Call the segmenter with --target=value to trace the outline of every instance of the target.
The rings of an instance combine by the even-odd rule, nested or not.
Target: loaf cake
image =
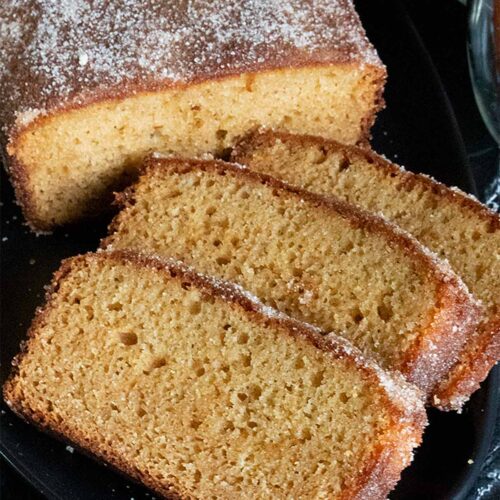
[[[476,200],[456,189],[451,189],[426,176],[409,172],[372,152],[315,137],[265,131],[244,138],[232,153],[233,160],[247,165],[252,169],[269,174],[290,183],[321,194],[331,194],[368,210],[379,212],[405,229],[441,257],[447,259],[475,296],[482,301],[485,307],[484,319],[472,338],[467,343],[459,361],[436,395],[436,404],[444,408],[459,408],[477,388],[500,357],[500,217]]]
[[[102,252],[68,259],[56,274],[44,309],[39,311],[29,333],[29,339],[3,392],[9,406],[23,417],[96,455],[169,498],[225,499],[352,498],[384,499],[411,460],[413,448],[419,444],[426,418],[420,394],[413,387],[383,372],[377,365],[363,359],[359,352],[335,335],[322,336],[314,327],[292,320],[256,301],[239,287],[200,275],[178,263],[131,254]]]
[[[144,251],[179,259],[205,273],[236,282],[254,294],[265,303],[293,317],[316,325],[326,332],[338,331],[366,354],[374,357],[384,368],[398,370],[427,394],[432,394],[433,388],[445,375],[477,324],[480,311],[461,281],[413,238],[379,217],[342,202],[294,188],[268,176],[219,161],[151,158],[137,183],[118,197],[124,207],[112,223],[109,236],[102,244],[102,248]]]
[[[136,0],[53,2],[46,0],[8,1],[1,2],[0,59],[0,103],[1,139],[18,200],[31,227],[42,232],[107,207],[112,191],[129,182],[142,158],[150,151],[174,152],[185,156],[225,150],[238,135],[258,125],[320,134],[353,144],[366,136],[380,106],[386,71],[364,32],[351,0],[251,0],[242,2],[191,0],[140,1]]]

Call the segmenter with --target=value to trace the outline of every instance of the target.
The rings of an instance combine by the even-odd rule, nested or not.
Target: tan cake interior
[[[396,189],[391,174],[375,165],[374,161],[362,154],[331,147],[327,148],[311,141],[264,141],[235,159],[247,164],[253,169],[276,177],[314,192],[334,195],[369,210],[382,213],[412,234],[442,257],[448,259],[454,270],[459,273],[469,288],[486,305],[490,316],[500,315],[500,228],[494,226],[489,218],[478,216],[477,212],[463,207],[441,195],[409,183]]]
[[[207,152],[219,153],[229,146],[237,136],[259,125],[320,134],[349,143],[357,142],[367,130],[379,105],[378,94],[383,76],[382,69],[366,66],[364,70],[352,64],[334,66],[278,70],[202,83],[188,87],[148,93],[141,93],[133,97],[105,101],[49,117],[26,129],[8,149],[27,171],[18,174],[30,195],[29,217],[36,222],[39,229],[47,229],[100,210],[110,199],[111,191],[129,182],[142,158],[151,151],[174,152],[183,155],[195,156]]]
[[[48,423],[75,440],[112,460],[114,449],[131,469],[147,470],[153,480],[173,484],[178,492],[202,498],[329,498],[350,486],[362,471],[359,464],[366,464],[378,443],[389,446],[401,437],[401,428],[384,391],[348,357],[340,359],[317,348],[303,338],[292,336],[289,330],[252,319],[252,313],[200,291],[195,286],[150,269],[122,263],[98,259],[79,262],[64,279],[22,363],[13,394],[22,396],[22,403],[38,414],[48,415]]]
[[[297,318],[317,325],[326,331],[340,331],[366,353],[374,354],[383,366],[397,368],[409,350],[425,332],[430,323],[439,299],[435,279],[421,263],[379,234],[352,227],[348,219],[312,204],[304,203],[296,196],[238,176],[233,173],[196,169],[182,173],[160,165],[143,176],[135,189],[134,201],[122,211],[113,227],[115,231],[104,243],[115,249],[130,248],[179,258],[203,272],[237,282],[268,304]]]

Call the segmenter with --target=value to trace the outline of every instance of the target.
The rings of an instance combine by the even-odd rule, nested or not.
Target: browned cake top
[[[146,0],[116,0],[112,2],[92,0],[31,0],[25,1],[7,0],[0,5],[0,45],[0,118],[5,130],[17,119],[17,126],[24,126],[36,117],[58,107],[76,106],[95,100],[139,90],[183,84],[247,72],[306,65],[353,62],[381,66],[377,53],[366,37],[351,0],[248,0],[241,2],[230,0]]]

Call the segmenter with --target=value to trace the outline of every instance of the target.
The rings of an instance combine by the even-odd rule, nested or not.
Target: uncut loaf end
[[[10,0],[0,3],[0,15],[6,27],[0,33],[0,137],[17,198],[32,229],[46,231],[108,208],[114,191],[129,183],[142,159],[153,150],[193,156],[220,152],[232,144],[234,138],[259,125],[293,131],[305,130],[353,143],[365,139],[380,107],[386,71],[364,31],[351,0],[255,0],[239,2],[232,0],[157,1],[116,0],[110,3],[94,0],[75,2],[69,10],[65,3],[34,0],[19,2]]]

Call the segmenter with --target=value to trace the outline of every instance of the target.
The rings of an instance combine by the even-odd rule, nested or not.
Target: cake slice
[[[307,131],[353,143],[365,138],[382,103],[381,94],[387,72],[365,34],[351,0],[262,0],[242,1],[226,0],[100,1],[60,2],[6,0],[0,4],[2,27],[0,34],[0,137],[18,200],[31,227],[38,231],[50,231],[54,227],[102,210],[112,199],[112,191],[128,184],[142,158],[153,150],[192,156],[225,150],[235,137],[256,126],[278,127],[292,131]]]
[[[319,196],[287,185],[273,178],[225,162],[157,158],[149,161],[137,183],[118,198],[125,206],[111,225],[110,235],[102,244],[103,248],[144,251],[177,258],[206,273],[236,282],[260,298],[263,302],[296,318],[316,325],[326,332],[337,330],[365,353],[373,356],[385,368],[398,370],[427,394],[443,379],[476,325],[480,311],[460,280],[413,238],[381,218],[334,199]]]
[[[485,313],[481,324],[465,346],[459,361],[436,393],[436,404],[444,408],[459,408],[479,386],[495,363],[500,359],[500,216],[458,189],[451,189],[426,176],[409,172],[370,151],[315,137],[266,131],[244,138],[232,153],[233,160],[247,165],[254,170],[267,173],[290,183],[318,193],[331,194],[368,210],[379,212],[405,229],[441,257],[447,259],[472,292],[485,305]]]
[[[179,263],[130,254],[98,252],[66,260],[56,274],[44,308],[38,312],[30,331],[28,341],[16,361],[14,372],[4,387],[4,398],[11,408],[24,418],[104,460],[167,497],[192,499],[385,498],[412,457],[412,451],[420,442],[426,418],[420,393],[398,378],[389,376],[339,337],[321,335],[317,329],[291,319],[259,303],[241,288],[195,273]]]

